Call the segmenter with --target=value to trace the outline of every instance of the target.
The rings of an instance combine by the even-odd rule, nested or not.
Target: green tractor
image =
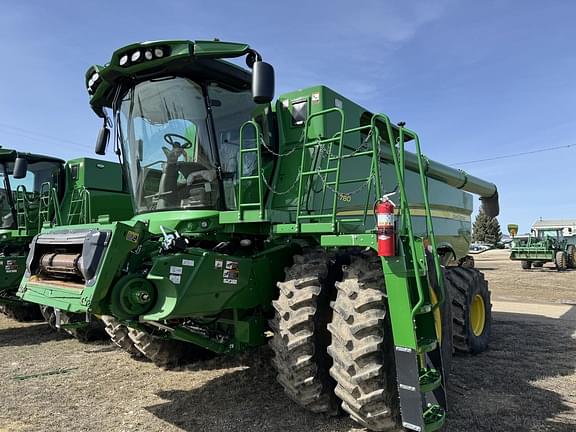
[[[119,164],[87,158],[75,159],[67,162],[51,157],[18,152],[14,150],[0,149],[0,162],[4,187],[0,197],[2,209],[2,227],[0,231],[0,245],[2,252],[0,259],[0,309],[8,316],[18,320],[45,319],[54,327],[57,320],[69,325],[68,332],[82,339],[91,339],[99,333],[97,321],[90,326],[78,326],[75,321],[85,322],[85,313],[80,317],[54,310],[48,306],[25,302],[15,296],[25,271],[30,244],[43,229],[64,225],[70,228],[99,220],[109,221],[129,218],[132,214],[132,205],[128,195],[122,191],[122,174]],[[58,268],[61,263],[55,254],[46,258],[46,268]]]
[[[130,351],[135,348],[163,367],[177,363],[183,353],[200,356],[208,352],[232,355],[269,343],[278,380],[290,399],[314,413],[336,413],[341,409],[370,430],[392,430],[398,423],[413,431],[435,431],[444,424],[446,412],[446,377],[452,352],[477,353],[487,349],[491,325],[490,294],[483,274],[473,268],[457,266],[469,249],[473,192],[481,197],[486,214],[498,215],[498,195],[495,185],[422,156],[418,135],[401,123],[395,126],[385,114],[374,114],[323,85],[283,94],[273,103],[274,69],[246,44],[215,41],[158,41],[130,45],[116,51],[107,65],[90,67],[85,78],[92,108],[104,121],[95,152],[103,154],[110,135],[109,124],[114,123],[114,146],[121,156],[136,215],[127,221],[78,227],[72,240],[64,226],[43,233],[33,241],[19,295],[26,300],[79,314],[90,313],[102,316],[114,341]],[[43,258],[55,250],[71,264],[53,272],[47,271]],[[245,56],[249,71],[224,60]],[[73,271],[74,258],[83,257],[83,271]]]
[[[576,267],[576,246],[573,244],[568,244],[567,240],[563,237],[562,229],[544,229],[533,232],[527,239],[518,239],[514,238],[511,249],[510,260],[520,260],[522,269],[527,270],[533,268],[540,268],[546,263],[550,262],[554,263],[558,271],[564,271],[567,269],[572,269]]]

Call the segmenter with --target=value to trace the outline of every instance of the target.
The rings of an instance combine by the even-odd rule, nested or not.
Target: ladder
[[[16,190],[16,202],[15,202],[17,221],[17,226],[19,233],[26,233],[28,230],[28,223],[29,219],[27,201],[26,189],[24,185],[19,185]]]
[[[390,146],[396,176],[398,180],[399,206],[399,251],[396,257],[382,257],[394,341],[398,388],[403,427],[417,431],[433,431],[439,429],[444,424],[447,407],[444,370],[440,342],[441,335],[436,334],[434,313],[445,301],[444,281],[433,228],[428,193],[428,182],[425,173],[425,167],[417,134],[400,124],[396,139],[390,119],[382,114],[377,114],[372,117],[372,124],[377,137],[381,134],[377,123],[384,126],[386,141]],[[425,213],[427,238],[432,251],[428,251],[424,239],[415,236],[405,186],[405,143],[407,139],[415,142],[419,178]],[[433,305],[432,289],[437,300]]]
[[[91,203],[89,191],[84,186],[79,188],[74,188],[71,196],[67,220],[67,224],[86,224],[91,222]]]
[[[52,187],[51,182],[43,182],[40,188],[38,218],[38,232],[40,232],[45,223],[52,224],[61,225],[62,223],[60,211],[56,189]]]
[[[239,222],[244,221],[247,215],[251,214],[250,222],[260,222],[265,220],[263,181],[262,165],[260,139],[261,135],[260,126],[254,120],[249,120],[244,123],[240,129],[239,160],[238,194],[237,213],[237,218]],[[257,168],[255,174],[244,175],[245,163],[245,155],[255,154]],[[258,192],[257,201],[246,201],[245,195],[249,186],[254,184],[256,183]],[[247,146],[246,132],[247,128],[252,128],[255,135],[255,146],[251,147]],[[254,208],[256,213],[254,216]]]

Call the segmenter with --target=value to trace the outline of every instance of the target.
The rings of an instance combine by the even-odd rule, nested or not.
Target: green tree
[[[492,218],[488,216],[481,210],[480,210],[473,225],[473,229],[472,238],[474,242],[481,242],[494,245],[500,242],[502,238],[502,234],[499,222],[498,222],[497,218]]]

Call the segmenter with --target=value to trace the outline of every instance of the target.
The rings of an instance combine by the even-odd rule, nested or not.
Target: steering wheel
[[[187,149],[192,148],[193,144],[189,139],[179,134],[170,133],[164,135],[164,139],[166,143],[171,145],[173,150],[180,149]]]

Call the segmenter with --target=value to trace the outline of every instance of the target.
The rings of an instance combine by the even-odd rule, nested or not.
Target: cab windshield
[[[138,83],[127,92],[121,100],[115,116],[125,166],[137,214],[159,210],[186,209],[218,209],[233,207],[235,202],[234,188],[238,178],[238,136],[241,125],[251,117],[254,106],[249,91],[237,92],[226,89],[215,83],[210,83],[203,87],[190,79],[179,77],[168,77]],[[246,162],[244,170],[249,170],[250,164]],[[209,96],[208,104],[204,94]]]
[[[17,209],[21,205],[25,205],[28,210],[32,210],[38,206],[39,196],[41,191],[42,185],[53,187],[57,186],[60,172],[62,165],[57,162],[41,161],[29,162],[26,175],[23,179],[14,179],[13,174],[14,162],[0,162],[0,228],[16,228]],[[16,203],[20,198],[20,204]]]

